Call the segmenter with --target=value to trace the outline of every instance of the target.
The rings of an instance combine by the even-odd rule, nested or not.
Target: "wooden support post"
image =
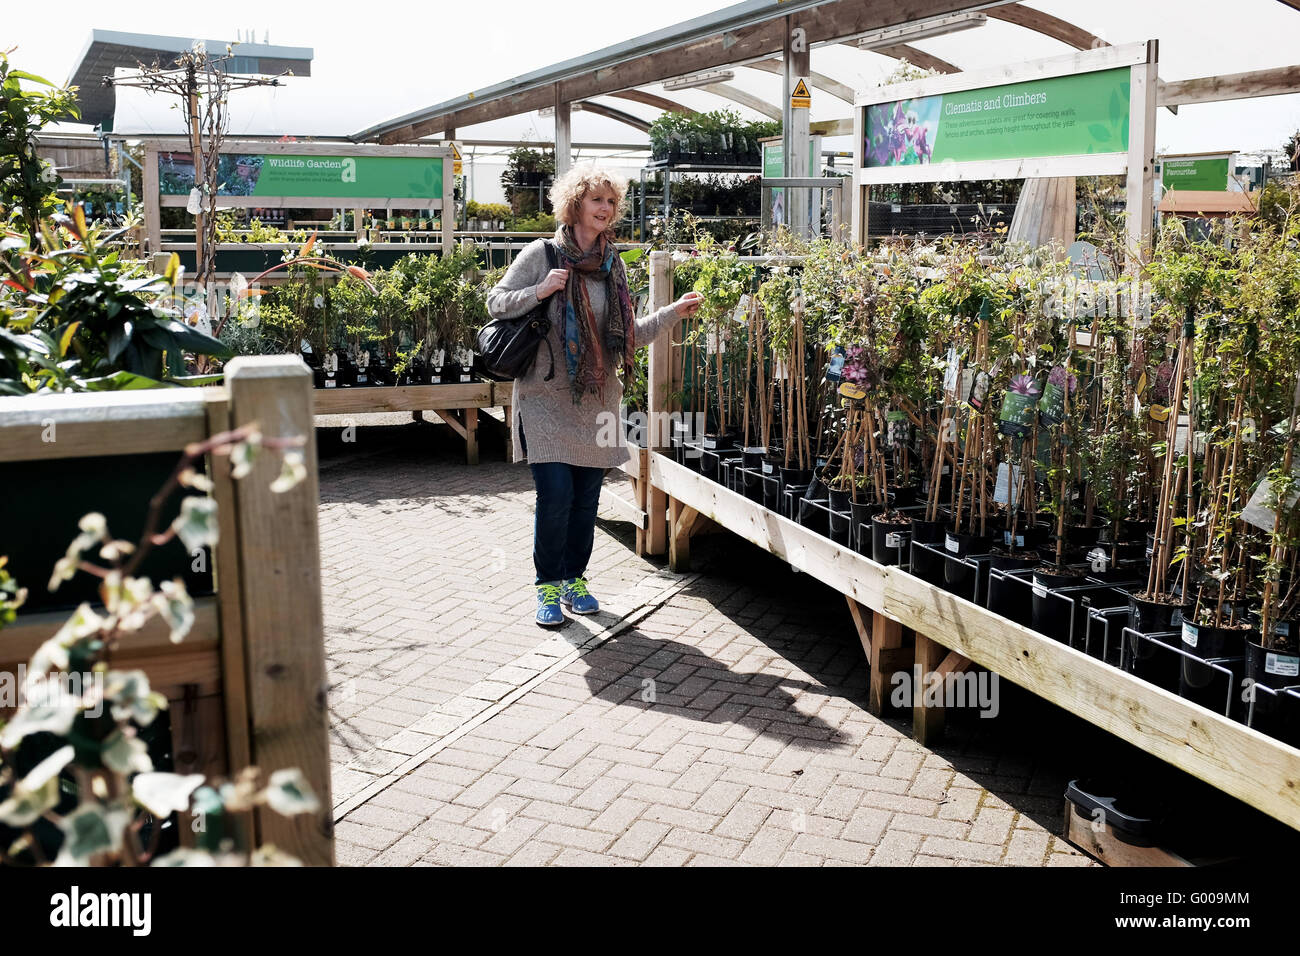
[[[149,253],[154,254],[161,252],[160,197],[159,152],[155,149],[146,149],[142,174],[143,201],[145,214],[145,227]],[[198,159],[194,160],[197,168]]]
[[[870,670],[869,679],[868,711],[877,716],[883,714],[889,697],[890,679],[895,672],[911,667],[910,649],[904,647],[903,627],[900,623],[874,611],[872,617],[869,663]]]
[[[555,174],[558,178],[572,166],[571,149],[571,107],[569,101],[564,100],[560,82],[554,85],[554,103],[555,145],[554,158]],[[539,213],[542,211],[539,204]]]
[[[869,619],[870,609],[861,604],[849,595],[845,596],[858,637],[869,662],[872,656],[871,628]]]
[[[669,567],[674,571],[684,573],[690,569],[690,539],[698,519],[702,517],[696,510],[671,497],[668,501],[669,515]]]
[[[915,661],[913,669],[913,737],[919,744],[928,745],[941,737],[944,725],[945,713],[942,698],[942,688],[943,674],[941,665],[949,653],[946,648],[918,632],[915,637]],[[927,690],[937,682],[937,687],[927,696]],[[935,695],[940,697],[938,703],[934,699]]]
[[[466,449],[466,465],[479,465],[479,452],[477,432],[479,420],[479,411],[477,407],[468,407],[463,410],[464,417]]]
[[[1149,40],[1146,62],[1131,66],[1129,147],[1126,192],[1127,267],[1131,271],[1146,259],[1150,248],[1154,207],[1154,180],[1158,70],[1158,40]]]
[[[647,500],[651,490],[649,476],[649,451],[645,447],[636,450],[637,475],[628,474],[633,486],[633,498],[636,508],[643,512],[647,510]],[[636,555],[643,558],[647,552],[648,530],[642,526],[637,528],[635,540]]]
[[[446,258],[452,254],[454,245],[454,234],[456,214],[455,209],[455,193],[454,160],[448,147],[442,162],[442,201],[440,213],[441,229],[441,255]]]
[[[333,865],[332,815],[318,518],[319,489],[310,372],[300,358],[287,356],[253,356],[233,358],[226,371],[232,425],[257,422],[266,437],[303,436],[306,478],[287,492],[275,493],[269,488],[281,469],[280,456],[263,450],[249,475],[236,484],[239,568],[249,705],[246,718],[250,732],[252,762],[268,776],[277,770],[300,769],[321,804],[316,813],[288,817],[259,810],[257,820],[258,843],[272,843],[310,865]]]
[[[668,446],[671,433],[668,414],[671,389],[670,370],[671,337],[673,329],[664,331],[650,343],[648,357],[648,445],[651,454]],[[645,554],[662,555],[667,550],[666,531],[667,509],[667,495],[660,489],[649,486],[643,507],[648,515],[648,527],[645,539]],[[674,302],[671,256],[666,250],[650,252],[650,275],[649,308],[652,312]]]

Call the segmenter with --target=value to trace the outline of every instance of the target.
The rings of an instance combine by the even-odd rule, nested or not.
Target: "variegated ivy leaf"
[[[194,604],[181,579],[162,583],[160,592],[153,594],[152,602],[162,615],[171,629],[170,638],[173,643],[180,643],[191,629],[195,620]]]
[[[78,557],[70,557],[66,556],[57,560],[46,589],[52,592],[56,591],[63,581],[71,580],[76,574],[79,561]]]
[[[185,468],[178,477],[179,483],[183,486],[192,488],[207,493],[211,493],[214,487],[213,483],[206,474],[197,471],[193,468]]]
[[[320,807],[319,801],[311,787],[299,769],[294,768],[275,771],[271,775],[265,793],[268,805],[278,813],[287,816],[316,812]]]
[[[160,818],[188,809],[191,793],[206,780],[202,774],[184,775],[160,772],[139,773],[132,781],[132,788],[135,799],[151,813]]]
[[[27,736],[38,733],[46,732],[62,736],[69,732],[81,708],[81,699],[61,690],[56,683],[39,679],[34,689],[29,679],[27,693],[37,690],[38,703],[28,703],[21,707],[0,732],[0,747],[10,749],[16,746]]]
[[[111,714],[115,721],[130,721],[139,726],[148,726],[156,717],[159,711],[166,707],[166,699],[160,694],[152,691],[146,673],[141,670],[109,671],[104,679],[104,696],[109,701]]]
[[[110,541],[103,546],[99,553],[100,558],[106,561],[115,562],[135,552],[135,545],[127,541],[118,539]]]
[[[246,441],[238,443],[232,447],[230,456],[232,464],[232,478],[236,480],[241,479],[250,473],[260,450],[261,435],[256,433]]]
[[[271,491],[275,493],[282,493],[292,489],[306,478],[307,473],[303,451],[295,450],[289,450],[284,453],[281,473],[270,486]]]
[[[119,729],[102,743],[100,756],[105,766],[118,773],[128,775],[153,771],[153,765],[147,751],[147,747],[135,734]]]
[[[58,774],[75,756],[74,746],[68,745],[59,749],[42,761],[15,785],[9,798],[0,804],[0,823],[19,828],[28,826],[58,804],[59,788]]]
[[[126,808],[102,805],[96,802],[86,801],[62,820],[61,827],[65,838],[59,854],[55,861],[55,866],[87,866],[96,854],[118,852],[122,846],[124,831],[131,821],[131,814]]]
[[[172,525],[186,549],[192,553],[198,548],[215,545],[218,539],[217,503],[214,498],[207,497],[189,496],[182,501],[179,515]]]

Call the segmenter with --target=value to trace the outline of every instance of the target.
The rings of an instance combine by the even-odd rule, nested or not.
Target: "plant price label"
[[[1035,597],[1044,598],[1048,597],[1046,588],[1039,586],[1033,586],[1032,589]]]
[[[945,546],[946,550],[955,554],[960,552],[960,543],[958,539],[952,535],[945,535]]]
[[[1265,672],[1276,676],[1291,677],[1300,676],[1300,657],[1270,652],[1266,654]]]
[[[1182,627],[1182,642],[1187,646],[1194,648],[1198,646],[1199,635],[1198,628],[1194,625],[1184,621]]]
[[[1011,466],[1004,461],[998,467],[993,501],[998,504],[1007,504],[1010,499],[1010,489],[1012,482],[1012,475],[1014,471],[1015,497],[1019,497],[1022,485],[1022,466]]]
[[[903,547],[903,534],[898,532],[891,532],[886,534],[885,543],[887,548],[896,549]]]

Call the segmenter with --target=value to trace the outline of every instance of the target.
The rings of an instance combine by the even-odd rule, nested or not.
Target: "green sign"
[[[762,144],[762,177],[767,178],[782,178],[786,176],[784,165],[784,142],[770,142]],[[772,188],[771,193],[771,221],[773,225],[785,224],[787,220],[785,212],[785,188]],[[809,176],[817,176],[819,170],[817,153],[820,141],[820,137],[812,137],[809,144]]]
[[[1165,189],[1175,189],[1206,191],[1228,191],[1229,159],[1225,157],[1209,158],[1162,159],[1162,184]]]
[[[224,154],[219,159],[217,180],[219,196],[337,198],[442,199],[442,157],[293,155],[281,154]],[[188,153],[159,153],[160,192],[164,195],[187,195],[195,185],[193,157]]]
[[[1074,75],[1013,82],[994,87],[881,103],[866,107],[864,166],[880,167],[1127,152],[1129,131],[1130,68],[1122,67]]]

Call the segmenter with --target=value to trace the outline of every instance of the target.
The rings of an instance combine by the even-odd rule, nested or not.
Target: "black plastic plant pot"
[[[859,553],[870,555],[872,546],[870,532],[863,533],[863,525],[870,526],[873,517],[883,509],[873,502],[864,502],[853,501],[851,505],[851,546]]]
[[[702,448],[706,451],[718,451],[732,448],[734,444],[734,435],[729,432],[721,434],[704,434],[702,441]]]
[[[989,535],[980,535],[974,532],[958,532],[951,530],[946,530],[942,539],[945,552],[960,557],[965,557],[970,554],[984,554],[988,553],[992,540]]]
[[[700,453],[698,460],[698,470],[702,476],[716,481],[719,480],[719,464],[720,456],[716,450],[706,449]]]
[[[942,586],[944,582],[944,567],[947,563],[943,555],[942,542],[923,542],[913,535],[910,550],[910,573],[934,585]]]
[[[892,507],[897,508],[908,507],[916,503],[918,492],[916,485],[898,486],[889,485],[887,491]]]
[[[1240,695],[1234,691],[1240,686],[1240,676],[1244,668],[1243,660],[1245,639],[1248,631],[1242,628],[1228,628],[1198,625],[1183,621],[1181,635],[1182,649],[1190,655],[1182,658],[1179,685],[1180,696],[1220,713],[1235,716]],[[1218,659],[1219,666],[1215,667],[1203,662]],[[1228,669],[1231,674],[1225,674],[1222,668]]]
[[[962,532],[946,531],[944,538],[944,550],[949,556],[944,565],[944,586],[950,592],[969,599],[975,597],[976,569],[967,560],[954,560],[954,558],[965,559],[973,555],[987,554],[991,546],[991,539],[986,535],[981,536],[973,532]]]
[[[313,383],[313,387],[317,389],[322,389],[326,387],[326,373],[322,368],[318,367],[311,368]]]
[[[763,475],[760,482],[761,492],[761,502],[765,508],[780,513],[782,488],[779,477],[774,475]]]
[[[829,493],[829,504],[831,511],[829,518],[829,535],[834,542],[847,546],[851,545],[852,526],[851,509],[852,504],[850,491],[846,491],[831,489]]]
[[[883,565],[896,565],[900,563],[902,554],[909,548],[910,542],[912,520],[903,515],[885,513],[874,516],[871,521],[872,535],[872,559]]]
[[[742,455],[744,468],[759,470],[767,453],[767,449],[761,446],[750,446],[742,448]]]
[[[1083,584],[1086,579],[1085,573],[1073,568],[1053,566],[1049,568],[1040,567],[1035,569],[1032,576],[1032,596],[1030,626],[1036,631],[1063,643],[1068,641],[1071,616],[1065,603],[1053,596],[1052,592],[1064,588]]]
[[[1067,800],[1077,808],[1076,812],[1089,820],[1101,820],[1117,840],[1136,847],[1149,847],[1157,844],[1165,815],[1163,808],[1154,805],[1148,806],[1126,794],[1124,785],[1095,779],[1083,778],[1069,781],[1065,794]]]
[[[1098,524],[1090,526],[1080,525],[1067,525],[1065,530],[1067,543],[1072,547],[1087,548],[1096,545],[1103,530],[1103,525]]]
[[[1031,607],[1024,584],[1014,577],[994,578],[990,572],[985,607],[1014,622],[1028,627],[1031,622]],[[1036,557],[1026,557],[1003,554],[992,554],[989,563],[989,570],[1008,571],[1035,567],[1039,563]]]
[[[1292,650],[1281,650],[1267,647],[1255,642],[1259,632],[1253,632],[1245,645],[1245,675],[1250,681],[1275,689],[1300,685],[1300,655]]]
[[[1196,657],[1206,659],[1243,656],[1246,637],[1252,632],[1246,627],[1218,627],[1210,625],[1198,625],[1184,620],[1181,627],[1181,637],[1183,650]]]
[[[778,473],[782,490],[789,488],[797,489],[801,494],[807,488],[813,477],[812,469],[802,469],[793,467],[777,466]]]
[[[941,520],[929,521],[914,517],[911,521],[911,536],[912,540],[930,544],[942,542],[944,537],[944,528],[945,522]]]
[[[1129,614],[1128,627],[1143,634],[1152,634],[1180,630],[1183,613],[1190,608],[1181,604],[1150,601],[1132,593],[1129,598]]]

